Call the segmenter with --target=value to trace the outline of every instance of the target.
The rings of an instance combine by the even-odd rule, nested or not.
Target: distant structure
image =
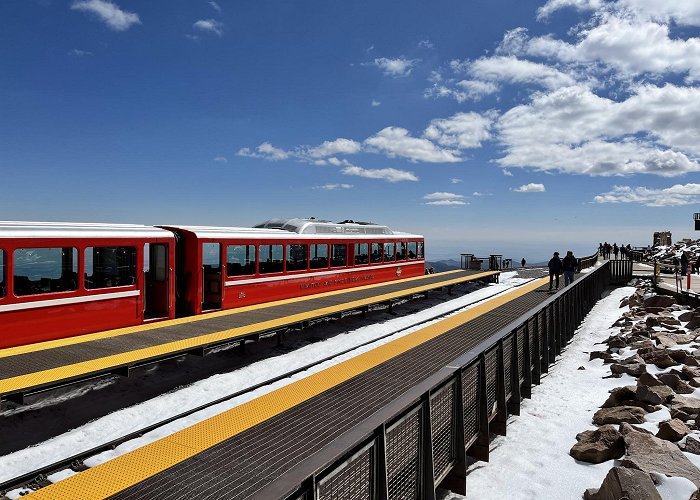
[[[694,213],[694,217],[695,229],[696,231],[700,230],[700,213]]]
[[[653,246],[668,246],[672,245],[672,235],[670,231],[665,231],[661,232],[654,232],[653,239]]]

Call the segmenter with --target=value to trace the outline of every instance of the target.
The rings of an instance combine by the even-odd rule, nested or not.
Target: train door
[[[167,318],[169,311],[169,284],[168,280],[169,272],[169,264],[168,259],[169,253],[168,244],[152,243],[153,244],[146,243],[144,247],[144,265],[145,285],[144,320],[154,319]]]
[[[222,280],[221,257],[221,244],[217,243],[202,243],[202,272],[203,282],[202,311],[220,309],[222,302]]]

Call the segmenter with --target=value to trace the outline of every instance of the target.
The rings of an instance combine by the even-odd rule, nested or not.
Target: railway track
[[[55,459],[50,463],[37,467],[29,467],[24,471],[11,477],[2,477],[2,467],[0,467],[0,499],[9,498],[8,493],[14,498],[27,492],[38,489],[51,483],[49,477],[55,474],[66,476],[87,469],[86,460],[130,442],[169,424],[181,421],[195,414],[269,386],[342,357],[379,343],[389,338],[431,322],[437,321],[458,311],[467,308],[496,296],[512,288],[511,287],[477,299],[467,304],[461,303],[457,306],[441,311],[436,314],[425,315],[407,325],[393,329],[379,336],[284,372],[260,382],[197,406],[123,434],[116,438],[110,439],[78,452],[66,454],[65,458]],[[519,287],[531,280],[514,285]]]

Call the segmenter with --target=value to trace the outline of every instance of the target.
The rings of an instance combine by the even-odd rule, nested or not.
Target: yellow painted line
[[[102,499],[111,496],[191,457],[281,413],[311,398],[414,348],[545,284],[549,278],[541,278],[502,295],[489,300],[471,309],[352,358],[233,408],[213,417],[59,482],[41,489],[29,495],[32,499],[71,500],[78,498],[85,500]]]
[[[403,296],[409,293],[418,293],[434,288],[437,284],[433,283],[404,290],[317,309],[311,311],[234,328],[145,348],[134,350],[77,363],[0,380],[0,394],[10,393],[81,376],[91,373],[107,371],[112,368],[166,355],[175,352],[191,350],[201,346],[233,339],[263,331],[270,330],[316,317],[323,316]],[[461,282],[491,275],[492,271],[440,282],[440,286],[447,286]],[[165,326],[178,322],[159,322],[159,326]],[[207,317],[221,314],[217,312]]]
[[[161,321],[87,334],[61,339],[8,348],[0,350],[0,358],[7,357],[76,344],[138,332],[151,330],[164,327],[189,323],[205,320],[211,318],[238,314],[252,310],[260,309],[292,303],[299,302],[361,290],[365,290],[400,282],[409,282],[428,278],[436,275],[422,275],[401,280],[389,281],[345,289],[319,293],[306,296],[293,298],[241,307],[170,320]],[[461,281],[467,281],[495,273],[491,272],[477,275],[462,276]],[[448,275],[461,272],[460,270],[443,272],[438,275]]]

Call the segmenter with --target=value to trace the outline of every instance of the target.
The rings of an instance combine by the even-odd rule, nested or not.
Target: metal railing
[[[466,456],[487,461],[489,457],[489,433],[505,435],[507,416],[519,414],[521,398],[530,398],[532,384],[539,384],[541,377],[572,337],[577,327],[610,283],[612,266],[608,261],[514,321],[480,344],[373,414],[362,422],[261,489],[254,497],[263,499],[327,500],[371,498],[380,500],[409,499],[434,500],[436,487],[441,486],[463,495],[466,491]]]
[[[591,256],[580,258],[578,259],[578,263],[577,272],[581,272],[581,270],[591,267],[595,265],[599,259],[599,252],[597,252]]]

